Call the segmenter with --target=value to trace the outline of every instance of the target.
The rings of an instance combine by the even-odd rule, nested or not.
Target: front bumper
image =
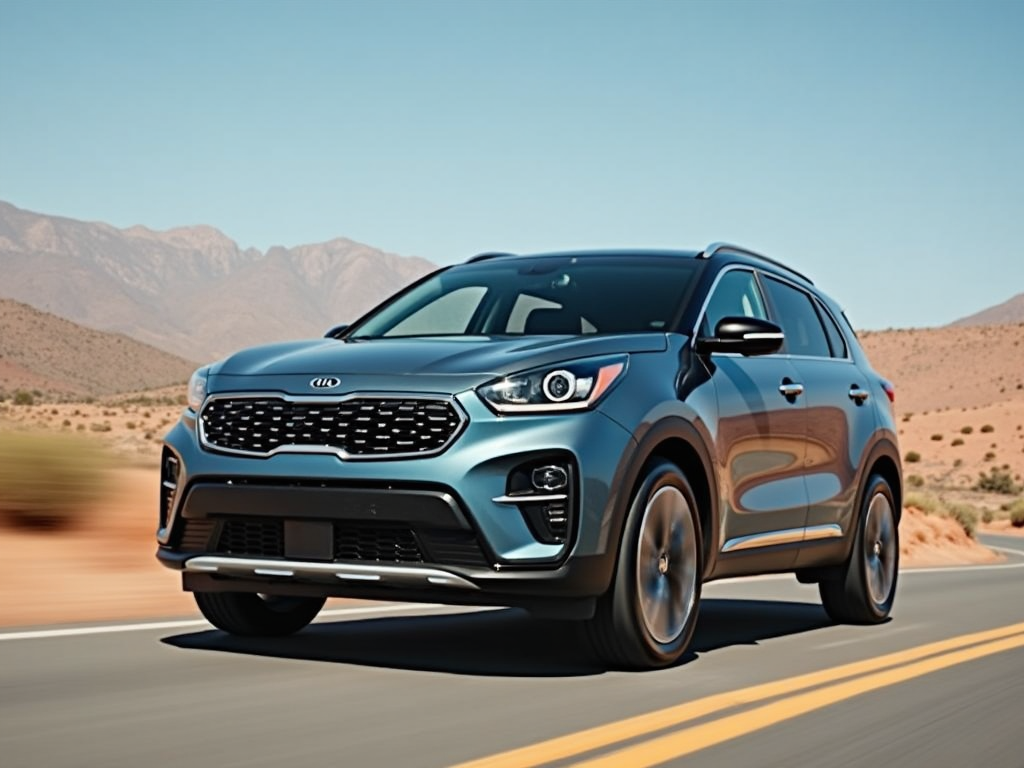
[[[456,398],[469,418],[463,433],[441,454],[423,458],[349,462],[333,455],[279,453],[265,458],[241,457],[203,450],[196,439],[195,416],[188,411],[167,437],[166,448],[177,464],[174,487],[166,490],[158,539],[158,557],[165,565],[182,570],[186,589],[252,591],[516,605],[516,595],[535,601],[602,594],[610,581],[616,550],[610,481],[634,443],[626,430],[598,411],[552,415],[496,416],[470,391]],[[563,542],[544,541],[507,495],[510,474],[518,466],[551,458],[568,462],[575,470],[571,529]],[[389,554],[375,558],[373,549],[407,546],[388,526],[410,531],[417,551],[408,562],[397,562]],[[257,541],[249,550],[223,545],[225,532]]]

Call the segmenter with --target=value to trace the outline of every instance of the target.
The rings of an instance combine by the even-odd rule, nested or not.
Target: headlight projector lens
[[[575,394],[576,388],[576,376],[567,370],[557,370],[549,373],[543,378],[542,388],[544,395],[553,403],[563,402],[569,399]]]

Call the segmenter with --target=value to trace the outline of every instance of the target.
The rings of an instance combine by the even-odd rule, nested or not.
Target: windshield
[[[436,335],[557,335],[637,333],[668,330],[689,296],[702,262],[684,257],[636,255],[617,256],[589,255],[499,259],[460,265],[437,274],[404,293],[364,319],[346,338],[350,339]]]

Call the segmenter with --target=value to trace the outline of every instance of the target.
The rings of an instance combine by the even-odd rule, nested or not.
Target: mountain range
[[[82,221],[30,212],[0,201],[0,297],[13,299],[102,331],[122,333],[189,360],[209,361],[251,344],[321,335],[328,327],[353,320],[400,287],[437,268],[424,259],[394,255],[344,238],[291,248],[276,246],[264,251],[242,248],[221,232],[209,226],[184,227],[159,232],[141,226],[119,229],[104,223]]]

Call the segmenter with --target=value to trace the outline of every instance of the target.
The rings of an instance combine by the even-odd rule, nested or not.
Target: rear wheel
[[[316,616],[325,602],[325,598],[277,596],[249,593],[217,592],[194,592],[194,599],[205,618],[216,627],[232,634],[247,636],[281,636],[295,633],[309,624]]]
[[[659,462],[649,468],[631,503],[624,530],[613,584],[599,602],[595,616],[587,624],[592,643],[602,659],[613,665],[630,668],[650,668],[666,666],[678,660],[689,644],[697,619],[703,568],[700,525],[693,493],[686,479],[674,464]]]
[[[898,576],[899,544],[894,497],[887,481],[879,475],[871,475],[861,502],[856,535],[850,556],[836,578],[820,581],[819,590],[825,610],[833,620],[844,623],[867,624],[879,623],[889,616],[894,600]]]

